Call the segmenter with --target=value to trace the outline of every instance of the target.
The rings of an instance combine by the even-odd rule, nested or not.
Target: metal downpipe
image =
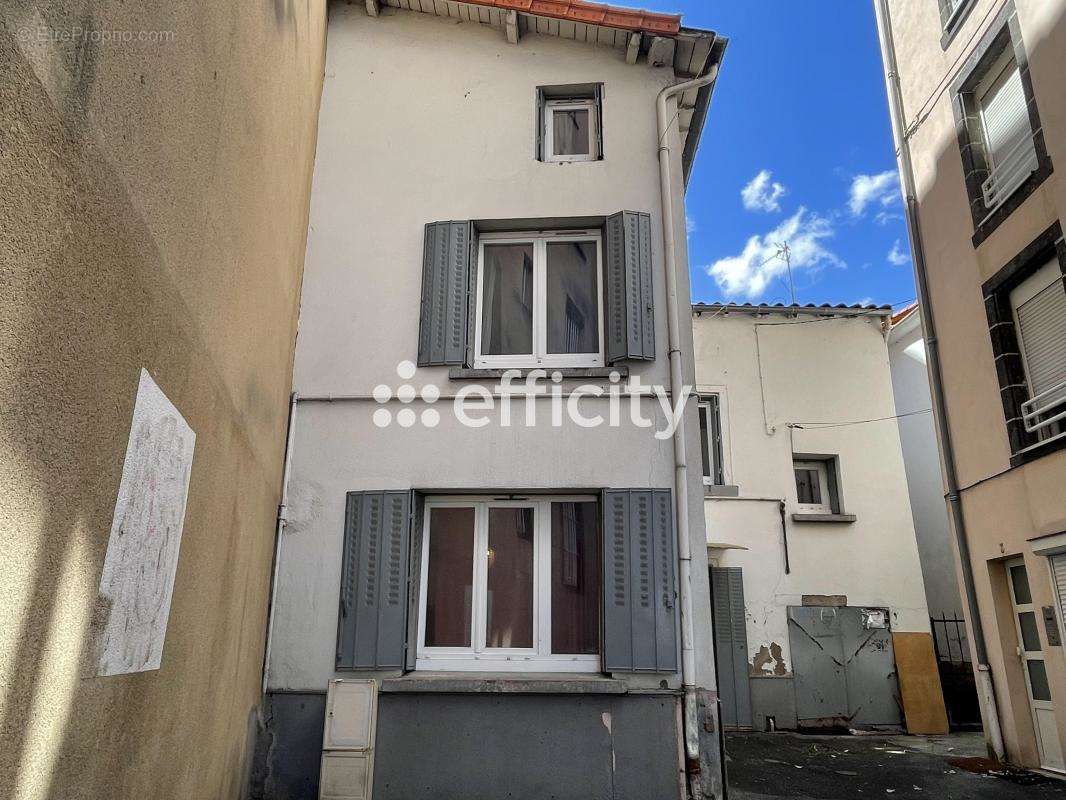
[[[677,541],[679,565],[679,597],[681,617],[681,654],[683,697],[683,732],[685,748],[685,768],[692,797],[699,797],[699,738],[698,701],[695,680],[695,662],[691,588],[691,549],[688,506],[687,456],[683,413],[673,434],[675,517],[677,521]],[[664,88],[658,95],[656,104],[658,145],[667,299],[668,347],[671,397],[678,398],[684,395],[679,312],[677,292],[675,216],[673,205],[674,188],[671,169],[673,160],[671,128],[674,119],[668,116],[668,101],[678,94],[710,84],[716,80],[719,68],[716,63],[705,76]]]
[[[967,609],[977,665],[975,671],[979,699],[990,745],[997,759],[1004,760],[1005,752],[991,672],[988,664],[986,644],[975,586],[965,521],[961,504],[953,443],[944,393],[936,327],[929,298],[927,270],[919,217],[912,161],[904,122],[903,101],[894,46],[888,0],[874,0],[894,139],[905,204],[919,310],[924,334],[935,421],[942,451],[946,489],[946,500],[960,558]]]

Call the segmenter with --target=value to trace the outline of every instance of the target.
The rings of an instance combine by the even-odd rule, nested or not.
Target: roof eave
[[[684,186],[687,189],[698,151],[709,110],[714,89],[718,81],[718,75],[713,82],[700,89],[697,95],[696,105],[688,132],[682,157],[682,165]],[[727,37],[718,36],[712,32],[708,31],[715,39],[700,76],[706,75],[716,65],[720,68],[729,41]]]

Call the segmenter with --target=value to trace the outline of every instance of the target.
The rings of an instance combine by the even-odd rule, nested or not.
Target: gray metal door
[[[788,610],[790,638],[798,720],[801,726],[810,727],[844,726],[853,727],[899,726],[902,722],[894,659],[886,612],[881,609],[866,609],[855,607],[793,607]]]
[[[715,654],[718,688],[722,712],[722,725],[734,727],[750,727],[752,723],[751,703],[749,689],[745,616],[742,572],[741,568],[715,568],[710,569]]]

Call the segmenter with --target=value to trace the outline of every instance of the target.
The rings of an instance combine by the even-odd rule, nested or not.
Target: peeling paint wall
[[[0,797],[18,800],[237,798],[247,758],[250,714],[258,703],[266,607],[302,266],[323,50],[325,11],[321,0],[228,4],[44,0],[0,7],[0,283]],[[157,670],[96,678],[91,657],[93,621],[143,367],[197,435],[166,632]]]
[[[752,676],[783,678],[792,674],[787,607],[827,601],[810,596],[844,595],[849,606],[889,607],[892,630],[929,632],[929,622],[897,428],[886,342],[877,319],[833,319],[802,324],[784,317],[735,313],[693,318],[697,369],[697,389],[725,391],[729,481],[739,487],[738,499],[705,499],[708,541],[736,548],[710,550],[719,566],[743,568],[749,668]],[[838,455],[843,511],[857,516],[853,523],[797,522],[793,453]],[[881,418],[885,421],[820,429],[789,427],[789,423],[842,422]],[[785,500],[790,572],[786,574],[784,540],[779,502]]]

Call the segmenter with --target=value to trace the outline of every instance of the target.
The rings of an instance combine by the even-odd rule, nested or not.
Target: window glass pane
[[[487,590],[487,647],[533,648],[533,596],[534,510],[530,508],[511,508],[489,507]]]
[[[520,244],[487,244],[484,249],[481,353],[487,355],[533,354],[533,243]]]
[[[554,110],[552,119],[553,135],[553,154],[558,155],[590,155],[590,109],[583,109]]]
[[[817,469],[803,468],[796,468],[795,472],[797,488],[798,502],[802,504],[818,505],[822,503],[819,475]]]
[[[469,647],[471,643],[471,620],[474,528],[474,508],[431,508],[426,609],[425,646],[448,647]]]
[[[1035,612],[1029,611],[1018,614],[1019,623],[1022,639],[1022,646],[1025,651],[1032,652],[1038,652],[1042,649],[1039,638]]]
[[[596,502],[564,502],[551,504],[551,648],[553,654],[594,654],[598,652],[599,633],[600,551],[598,509]]]
[[[1037,659],[1027,661],[1030,686],[1033,700],[1051,702],[1052,698],[1044,661]]]
[[[1026,568],[1021,564],[1009,567],[1010,578],[1013,589],[1014,598],[1017,605],[1024,605],[1032,602]]]
[[[547,352],[554,354],[577,353],[599,353],[599,345],[597,263],[597,243],[592,241],[577,242],[548,242],[547,247],[546,292],[547,314]]]
[[[709,445],[708,416],[708,407],[701,404],[698,408],[699,421],[703,474],[704,477],[711,477],[711,469]]]

